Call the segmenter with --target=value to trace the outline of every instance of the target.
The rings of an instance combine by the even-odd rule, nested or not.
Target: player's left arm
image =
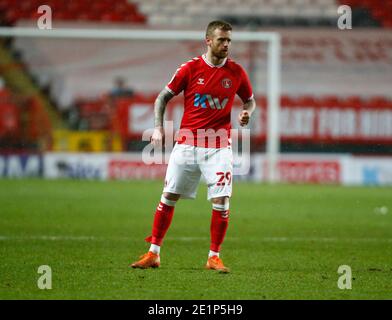
[[[250,118],[256,107],[256,102],[253,96],[248,101],[244,103],[243,108],[238,117],[238,120],[241,126],[246,126],[249,122]]]
[[[238,87],[237,93],[244,103],[242,109],[242,110],[238,116],[238,121],[241,126],[245,126],[249,123],[251,116],[254,111],[256,107],[256,102],[252,90],[252,86],[248,76],[244,69],[241,68],[240,74],[241,76],[241,80],[239,88]]]

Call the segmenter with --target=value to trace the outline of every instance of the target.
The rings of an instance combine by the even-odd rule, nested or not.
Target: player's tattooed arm
[[[154,120],[155,128],[162,127],[163,129],[164,114],[166,107],[166,106],[170,99],[171,99],[175,96],[174,95],[166,89],[163,89],[159,94],[155,101],[154,108]]]
[[[238,117],[238,120],[241,126],[244,126],[248,124],[251,116],[256,107],[256,103],[254,97],[253,97],[247,101],[243,106],[243,110],[240,113]]]
[[[154,106],[154,122],[155,128],[153,134],[151,138],[151,143],[156,146],[161,145],[162,145],[164,136],[163,123],[164,119],[164,115],[167,103],[174,97],[174,95],[166,89],[163,89],[159,94],[155,101]]]

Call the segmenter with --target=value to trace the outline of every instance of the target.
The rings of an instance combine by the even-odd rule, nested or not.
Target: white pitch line
[[[230,241],[257,242],[326,242],[324,243],[352,242],[371,243],[369,242],[380,243],[392,243],[392,238],[347,238],[325,237],[271,237],[249,238],[229,237],[225,240]],[[121,241],[138,240],[133,237],[107,237],[85,236],[73,236],[67,235],[51,236],[47,235],[21,236],[4,236],[0,235],[0,241],[27,241],[31,240],[52,241],[106,241],[110,240],[117,241]],[[186,242],[191,241],[209,241],[209,237],[168,237],[168,240],[173,241],[182,241]]]
[[[49,236],[43,235],[41,236],[0,236],[0,241],[15,240],[23,241],[28,240],[34,240],[53,241],[80,241],[93,240],[97,240],[99,239],[93,236]]]
[[[260,239],[261,241],[272,242],[392,242],[392,238],[345,238],[323,237],[265,237]]]
[[[241,240],[244,242],[383,242],[392,243],[392,238],[345,238],[323,237],[269,237],[251,238],[227,237],[226,241],[237,241]],[[209,237],[171,237],[167,239],[171,240],[188,241],[209,240]]]

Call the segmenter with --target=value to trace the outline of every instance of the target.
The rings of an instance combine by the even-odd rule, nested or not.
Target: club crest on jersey
[[[222,87],[227,89],[231,87],[232,85],[232,81],[228,78],[224,78],[221,83],[222,83]]]
[[[224,97],[223,101],[220,101],[219,98],[215,98],[208,94],[202,94],[196,93],[195,95],[194,102],[194,106],[196,107],[207,108],[207,101],[209,106],[212,109],[216,109],[221,110],[219,109],[224,109],[229,99]]]

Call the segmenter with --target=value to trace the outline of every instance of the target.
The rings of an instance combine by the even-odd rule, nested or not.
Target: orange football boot
[[[133,268],[139,268],[143,269],[152,268],[156,268],[160,266],[160,258],[159,254],[156,254],[150,251],[149,252],[141,256],[139,260],[135,262],[130,265]]]
[[[219,271],[221,273],[228,273],[230,272],[229,268],[225,267],[221,259],[217,256],[213,256],[207,259],[206,269],[210,269]]]

